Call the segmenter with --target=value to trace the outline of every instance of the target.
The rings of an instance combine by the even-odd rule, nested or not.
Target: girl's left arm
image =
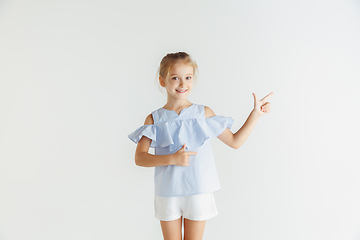
[[[256,95],[253,92],[254,100],[254,108],[250,114],[246,121],[240,129],[234,134],[227,128],[217,137],[223,142],[234,149],[238,149],[246,141],[260,117],[266,113],[270,112],[270,102],[265,101],[274,93],[272,92],[266,96],[262,100],[258,100]],[[210,116],[214,116],[215,114],[209,107],[207,110]]]

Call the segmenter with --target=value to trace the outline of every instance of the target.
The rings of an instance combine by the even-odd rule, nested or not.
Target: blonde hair
[[[190,55],[184,52],[179,52],[175,53],[169,53],[161,60],[160,65],[158,69],[156,79],[158,83],[159,83],[159,79],[160,75],[164,80],[169,73],[172,67],[176,64],[180,62],[182,62],[189,65],[193,67],[194,80],[195,84],[196,84],[198,77],[198,67],[196,63],[190,56]],[[161,91],[162,89],[160,85],[160,84],[159,85],[160,89]]]

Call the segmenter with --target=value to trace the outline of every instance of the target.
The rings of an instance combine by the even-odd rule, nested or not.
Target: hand
[[[173,164],[171,165],[184,166],[189,166],[189,161],[190,155],[197,155],[197,152],[187,151],[185,151],[186,145],[185,147],[185,142],[183,146],[183,147],[177,151],[177,152],[173,154]]]
[[[254,99],[254,109],[253,111],[259,115],[257,116],[261,116],[265,114],[266,113],[270,112],[270,102],[266,102],[267,99],[272,95],[273,95],[273,92],[271,92],[271,93],[264,97],[263,99],[259,100],[258,101],[257,97],[255,93],[253,93]]]

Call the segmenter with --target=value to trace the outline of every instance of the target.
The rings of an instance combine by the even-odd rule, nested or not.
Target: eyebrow
[[[169,76],[180,75],[178,74],[172,74]],[[188,75],[187,73],[187,77],[189,75],[193,75],[193,73],[189,73]]]

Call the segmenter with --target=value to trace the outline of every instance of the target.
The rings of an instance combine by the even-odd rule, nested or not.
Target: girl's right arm
[[[164,155],[154,155],[148,153],[152,140],[144,136],[138,141],[135,156],[135,164],[139,166],[146,167],[154,167],[168,165],[189,166],[189,155],[198,154],[195,152],[185,151],[185,143],[183,147],[174,154]],[[146,117],[144,125],[150,125],[154,123],[151,114]]]
[[[168,155],[157,155],[149,154],[148,151],[152,140],[150,139],[145,136],[143,136],[138,142],[135,154],[135,163],[137,166],[148,167],[152,167],[168,165],[174,165],[172,162],[172,155],[174,154]]]

